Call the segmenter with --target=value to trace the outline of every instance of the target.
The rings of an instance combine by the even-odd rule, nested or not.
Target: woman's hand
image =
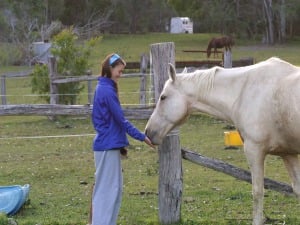
[[[147,144],[151,147],[155,149],[156,147],[156,146],[152,144],[151,140],[146,136],[144,142]]]

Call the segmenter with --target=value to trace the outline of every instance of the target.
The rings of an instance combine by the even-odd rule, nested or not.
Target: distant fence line
[[[6,78],[21,77],[29,76],[32,72],[32,70],[25,71],[14,73],[11,72],[0,75],[0,79],[1,97],[2,105],[0,105],[0,115],[44,115],[48,116],[63,115],[89,115],[91,111],[92,96],[93,92],[92,81],[97,80],[99,75],[92,75],[89,71],[86,75],[75,77],[62,77],[57,74],[56,63],[55,57],[50,57],[48,62],[50,85],[50,104],[31,104],[11,105],[7,105],[6,84]],[[140,72],[123,74],[122,78],[140,77],[139,102],[139,107],[124,108],[124,113],[127,118],[134,119],[146,119],[150,116],[154,106],[147,104],[147,75],[148,77],[147,70],[149,66],[149,60],[146,54],[142,54],[140,62],[128,62],[125,69],[134,70],[140,70]],[[87,80],[88,99],[86,105],[62,105],[58,104],[58,85],[63,83],[76,82],[82,82]],[[195,60],[189,61],[178,61],[175,63],[177,68],[192,67],[198,68],[209,67],[217,65],[222,66],[225,60],[224,61],[224,56],[222,60],[205,60],[199,61]],[[232,61],[233,67],[250,65],[254,63],[253,58]],[[231,54],[230,59],[231,61]]]
[[[51,117],[58,115],[91,115],[91,106],[93,89],[92,86],[92,81],[98,79],[98,75],[92,75],[90,72],[86,75],[75,77],[60,77],[57,73],[57,63],[55,57],[50,57],[48,62],[50,85],[50,104],[31,104],[9,105],[6,104],[6,84],[5,79],[8,77],[22,77],[30,75],[32,71],[17,73],[12,73],[1,76],[1,92],[2,104],[0,107],[0,116],[9,115],[42,115]],[[146,104],[146,74],[148,63],[145,55],[142,55],[140,65],[140,73],[133,73],[123,74],[122,78],[140,77],[140,98],[139,96],[140,104],[138,107],[130,108],[123,107],[125,117],[129,119],[148,119],[154,107]],[[63,83],[78,82],[82,82],[87,80],[88,84],[87,86],[88,92],[88,101],[86,105],[62,105],[58,103],[58,85]]]
[[[97,80],[99,75],[92,75],[89,71],[85,75],[73,77],[63,77],[56,73],[57,69],[56,61],[55,57],[50,57],[48,62],[50,85],[50,104],[58,104],[58,95],[59,97],[58,89],[58,85],[60,84],[74,82],[80,82],[87,81],[88,85],[87,84],[88,94],[88,99],[87,104],[91,104],[92,100],[93,89],[92,85],[92,81]],[[147,94],[146,85],[147,67],[149,63],[147,57],[143,54],[139,63],[134,62],[128,63],[127,69],[140,69],[140,72],[136,73],[127,73],[122,75],[122,78],[127,78],[140,77],[140,87],[139,94],[140,92],[139,103],[142,105],[146,105],[146,92]],[[22,77],[26,77],[30,75],[33,70],[27,70],[29,71],[15,72],[11,72],[0,75],[1,101],[2,105],[7,105],[7,96],[6,80],[7,78]]]
[[[22,104],[20,105],[0,105],[0,116],[27,115],[50,116],[64,115],[79,116],[83,115],[88,116],[92,113],[92,105],[72,105],[50,104]],[[131,119],[148,119],[153,111],[153,105],[151,106],[139,107],[135,107],[125,108],[123,106],[123,111],[126,118]]]
[[[56,59],[55,57],[51,57],[50,56],[48,65],[49,69],[50,89],[50,104],[58,104],[58,94],[59,96],[58,89],[58,85],[63,83],[78,82],[87,81],[88,83],[87,87],[88,91],[88,104],[92,104],[92,96],[93,92],[92,81],[98,79],[98,75],[93,75],[89,72],[87,75],[76,77],[72,77],[60,78],[56,71],[57,71],[57,64]],[[140,94],[139,101],[140,105],[146,105],[146,87],[147,87],[146,83],[147,79],[146,78],[146,73],[148,64],[148,60],[144,54],[141,56],[140,67],[140,72],[138,73],[124,74],[123,73],[122,78],[136,77],[140,77],[140,88],[139,92]]]

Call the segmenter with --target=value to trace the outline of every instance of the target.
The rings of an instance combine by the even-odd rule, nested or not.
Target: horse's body
[[[214,49],[214,55],[215,57],[218,48],[225,48],[226,51],[229,50],[231,51],[231,47],[234,45],[234,41],[232,37],[230,36],[223,36],[219,38],[212,38],[209,42],[207,49],[207,57],[209,58],[211,54],[211,49]]]
[[[277,155],[282,157],[291,179],[295,194],[300,198],[300,167],[298,159],[300,152],[300,68],[290,64],[277,58],[272,58],[257,64],[245,67],[226,69],[216,67],[206,70],[198,70],[192,73],[176,75],[174,67],[170,65],[170,79],[166,82],[157,105],[146,126],[146,134],[154,144],[160,144],[163,138],[170,130],[179,125],[194,111],[201,111],[233,123],[240,133],[244,141],[244,151],[252,173],[253,205],[253,225],[263,225],[263,215],[264,161],[267,154]]]

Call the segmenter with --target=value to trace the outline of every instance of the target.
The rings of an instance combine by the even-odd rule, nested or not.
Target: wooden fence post
[[[140,64],[140,71],[142,75],[140,79],[140,105],[144,106],[145,104],[146,106],[146,84],[147,79],[146,74],[148,62],[147,58],[145,54],[143,54],[141,55]]]
[[[53,83],[57,76],[57,67],[56,58],[53,56],[49,57],[48,60],[49,75],[50,83],[50,104],[58,104],[58,88],[57,84]]]
[[[181,212],[182,186],[182,160],[180,143],[179,138],[179,132],[177,129],[170,132],[164,139],[162,144],[158,146],[159,158],[159,219],[162,224],[170,224],[180,222]],[[150,49],[151,55],[151,59],[154,77],[155,101],[157,101],[162,90],[165,82],[168,78],[168,72],[169,68],[168,63],[175,65],[175,47],[173,42],[164,43],[152,44]]]
[[[88,104],[92,104],[93,99],[92,98],[93,91],[92,84],[92,80],[89,79],[87,82],[88,90]],[[87,73],[88,76],[91,76],[92,75],[92,71],[90,70],[88,70]]]
[[[223,58],[224,68],[232,68],[232,54],[230,50],[225,50],[223,54]]]
[[[7,76],[3,75],[1,77],[1,93],[2,105],[6,105],[7,104],[6,97],[6,77]]]

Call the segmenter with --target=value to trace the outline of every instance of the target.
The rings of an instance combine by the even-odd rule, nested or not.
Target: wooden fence
[[[86,75],[81,76],[71,77],[62,78],[57,72],[56,66],[56,61],[55,57],[50,57],[48,62],[50,85],[50,99],[51,97],[50,103],[55,104],[59,103],[55,98],[58,94],[57,86],[60,84],[74,82],[79,82],[88,81],[88,104],[90,104],[92,100],[92,92],[93,94],[92,85],[92,81],[98,79],[98,75],[93,75],[88,71]],[[141,77],[140,94],[140,104],[145,106],[146,102],[146,75],[148,63],[147,58],[143,53],[140,63],[133,62],[129,64],[128,69],[135,69],[140,68],[140,72],[136,73],[131,73],[123,74],[122,77],[123,78]],[[23,77],[27,77],[32,73],[32,69],[27,71],[17,72],[12,73],[8,73],[0,75],[0,81],[1,95],[2,105],[7,105],[6,84],[6,79],[8,78]]]
[[[78,77],[74,77],[60,78],[56,71],[56,61],[55,57],[50,57],[48,66],[49,66],[50,88],[50,104],[58,104],[58,85],[60,84],[74,82],[78,82],[87,81],[88,83],[88,104],[92,104],[92,94],[93,92],[92,81],[98,79],[98,75],[91,75],[93,74],[89,73],[86,75]],[[145,106],[146,104],[146,77],[147,65],[148,65],[145,55],[142,55],[140,65],[141,65],[139,73],[130,73],[124,74],[123,73],[122,78],[127,78],[140,77],[140,92],[139,90],[140,95],[139,102],[141,106]]]
[[[28,71],[14,72],[13,73],[9,72],[0,76],[0,90],[2,105],[6,105],[7,104],[6,93],[6,80],[7,78],[22,77],[29,76],[32,72],[32,70],[26,70]]]
[[[57,87],[59,84],[71,82],[82,82],[87,81],[88,97],[87,104],[90,104],[92,101],[92,81],[97,80],[97,75],[93,75],[90,73],[77,77],[61,78],[57,73],[55,67],[56,62],[54,58],[49,59],[50,83],[50,96],[52,104],[56,104],[58,95],[57,91]],[[149,66],[149,61],[147,56],[144,53],[141,57],[140,62],[128,62],[125,69],[134,70],[141,70],[137,73],[131,73],[123,74],[122,78],[140,77],[139,104],[142,106],[146,106],[147,98],[147,89],[146,91],[147,83],[147,70]],[[223,66],[225,61],[223,56],[223,60],[200,60],[180,61],[176,61],[176,68],[192,67],[197,68],[205,68],[217,65]],[[7,73],[0,75],[0,85],[1,105],[7,105],[7,100],[6,79],[18,77],[24,77],[29,76],[32,72],[32,70],[29,70],[20,72]],[[247,58],[243,59],[237,60],[232,61],[232,67],[244,66],[253,64],[254,62],[253,58]]]
[[[48,62],[50,85],[50,104],[31,104],[11,105],[7,105],[6,92],[6,79],[8,78],[29,76],[32,72],[32,70],[26,72],[5,74],[0,76],[2,105],[0,107],[0,115],[44,115],[48,116],[63,115],[89,115],[91,112],[91,107],[93,91],[92,82],[93,81],[98,79],[98,75],[93,75],[89,73],[85,75],[76,77],[69,77],[63,78],[58,75],[56,67],[57,66],[55,57],[50,57]],[[139,106],[136,107],[124,108],[124,113],[126,118],[143,119],[149,118],[154,106],[148,105],[146,103],[147,99],[146,94],[147,96],[147,81],[146,77],[147,67],[149,63],[145,54],[142,54],[140,63],[129,63],[129,69],[137,69],[136,66],[139,65],[140,72],[123,74],[121,78],[127,78],[140,77]],[[88,96],[87,105],[62,105],[58,104],[58,85],[60,84],[74,82],[82,82],[87,81]]]
[[[51,116],[64,115],[76,116],[83,115],[90,115],[92,110],[92,105],[72,105],[50,104],[21,104],[19,105],[0,105],[0,116],[27,115]],[[153,106],[147,106],[143,107],[131,107],[129,108],[123,107],[124,114],[126,118],[131,119],[148,119],[153,111]]]

